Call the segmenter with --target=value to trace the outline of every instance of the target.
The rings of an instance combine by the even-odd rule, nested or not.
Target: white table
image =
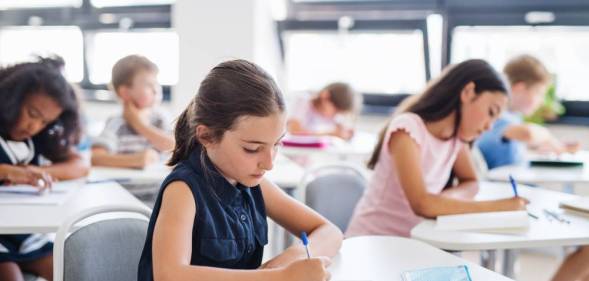
[[[118,184],[113,182],[108,183],[86,184],[76,188],[69,192],[73,192],[63,204],[47,205],[30,205],[0,204],[0,234],[52,233],[57,231],[58,227],[63,223],[66,218],[72,215],[95,207],[111,205],[128,205],[143,208],[148,208]]]
[[[138,184],[153,184],[159,186],[164,179],[168,176],[172,169],[162,163],[160,164],[149,166],[144,169],[114,168],[106,167],[92,167],[88,180],[90,181],[115,180],[123,184],[127,183]],[[295,189],[304,173],[304,169],[299,165],[284,156],[280,154],[276,156],[273,169],[265,175],[268,179],[284,189]]]
[[[367,157],[371,155],[378,139],[376,135],[364,132],[356,132],[354,136],[351,140],[347,141],[335,137],[331,138],[332,144],[325,148],[311,148],[293,147],[285,146],[281,147],[281,151],[284,155],[289,156],[327,155],[333,155],[343,159],[356,156],[363,157]]]
[[[443,266],[468,265],[472,280],[481,281],[506,281],[511,279],[426,244],[422,242],[406,238],[382,236],[366,236],[345,239],[338,255],[334,258],[333,263],[329,269],[332,274],[332,280],[365,280],[380,281],[401,280],[401,275],[404,271]]]
[[[565,186],[571,186],[575,184],[584,184],[589,183],[589,151],[580,151],[573,155],[565,155],[566,158],[584,161],[583,167],[543,167],[524,165],[512,165],[504,166],[489,170],[487,174],[487,179],[493,181],[508,182],[510,173],[518,182],[534,185],[549,184],[559,184]],[[529,158],[531,160],[537,159],[546,161],[546,157],[532,154]]]
[[[435,220],[425,220],[412,229],[411,237],[428,243],[441,249],[458,251],[469,250],[486,250],[509,249],[558,246],[589,245],[589,219],[583,216],[564,211],[558,207],[559,202],[579,198],[575,195],[519,185],[519,195],[530,200],[528,207],[529,212],[537,216],[537,220],[530,218],[530,227],[526,232],[506,234],[486,233],[471,231],[456,231],[440,230],[436,228]],[[485,200],[513,197],[513,191],[510,185],[505,183],[497,183],[481,182],[480,193],[476,196],[476,200]],[[554,220],[548,220],[543,213],[543,209],[555,211],[570,221],[570,224],[561,223]],[[507,268],[508,272],[513,269]]]

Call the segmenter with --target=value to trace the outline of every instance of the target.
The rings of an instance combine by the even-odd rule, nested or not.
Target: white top
[[[71,196],[62,204],[22,205],[4,204],[0,204],[0,234],[52,233],[50,232],[56,232],[58,228],[65,220],[68,217],[78,213],[98,206],[117,205],[128,205],[132,206],[145,207],[145,205],[116,183],[112,182],[97,184],[88,184],[77,188]]]
[[[526,231],[510,233],[485,233],[473,231],[450,231],[438,229],[434,220],[428,220],[424,221],[412,229],[411,234],[412,238],[424,241],[436,247],[447,250],[480,250],[525,248],[538,247],[584,245],[589,244],[589,218],[565,211],[558,206],[560,202],[579,198],[579,196],[537,188],[528,187],[520,185],[518,189],[519,195],[530,200],[528,211],[539,219],[530,218],[530,226]],[[484,200],[506,198],[514,196],[511,185],[504,183],[498,183],[480,182],[480,191],[476,198],[478,200]],[[543,208],[558,213],[564,218],[571,222],[567,224],[549,218],[544,213]]]
[[[506,277],[448,253],[428,245],[422,242],[406,238],[383,236],[363,236],[345,239],[338,255],[334,258],[329,270],[332,274],[331,281],[346,280],[363,280],[380,281],[401,280],[401,274],[406,271],[433,267],[467,265],[471,274],[472,280],[481,281],[502,281],[513,280]]]

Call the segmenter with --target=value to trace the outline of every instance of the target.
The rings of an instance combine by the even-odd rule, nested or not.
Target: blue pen
[[[301,238],[302,242],[305,247],[308,259],[310,259],[310,255],[308,247],[309,242],[308,239],[306,232],[302,232],[301,234]]]
[[[519,197],[518,194],[517,190],[517,186],[516,182],[510,173],[509,178],[510,182],[512,186],[515,197]]]

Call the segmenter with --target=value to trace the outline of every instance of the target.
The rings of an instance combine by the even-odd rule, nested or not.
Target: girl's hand
[[[25,184],[33,186],[39,189],[40,192],[46,189],[51,187],[54,180],[51,175],[47,173],[36,167],[28,166],[7,166],[6,175],[5,180],[12,184]]]
[[[319,257],[308,259],[298,260],[292,263],[287,267],[282,270],[282,276],[281,280],[294,281],[325,281],[330,279],[330,273],[326,269],[331,263],[329,258],[325,257]]]
[[[307,259],[306,251],[299,245],[294,245],[285,250],[284,252],[261,265],[259,269],[269,269],[276,268],[285,267],[289,265],[295,261],[303,259]]]
[[[526,209],[526,205],[529,204],[529,200],[526,199],[522,197],[514,197],[512,198],[500,200],[498,202],[499,206],[499,210],[506,211],[520,210],[524,210]]]

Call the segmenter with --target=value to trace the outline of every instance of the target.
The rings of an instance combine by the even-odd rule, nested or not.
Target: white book
[[[582,198],[575,199],[573,200],[560,202],[560,207],[566,209],[570,210],[589,214],[589,197],[580,197]]]
[[[508,230],[527,229],[529,226],[529,220],[527,211],[523,210],[521,211],[509,211],[495,212],[475,213],[439,216],[437,217],[436,228],[442,230],[458,230],[483,231]]]

